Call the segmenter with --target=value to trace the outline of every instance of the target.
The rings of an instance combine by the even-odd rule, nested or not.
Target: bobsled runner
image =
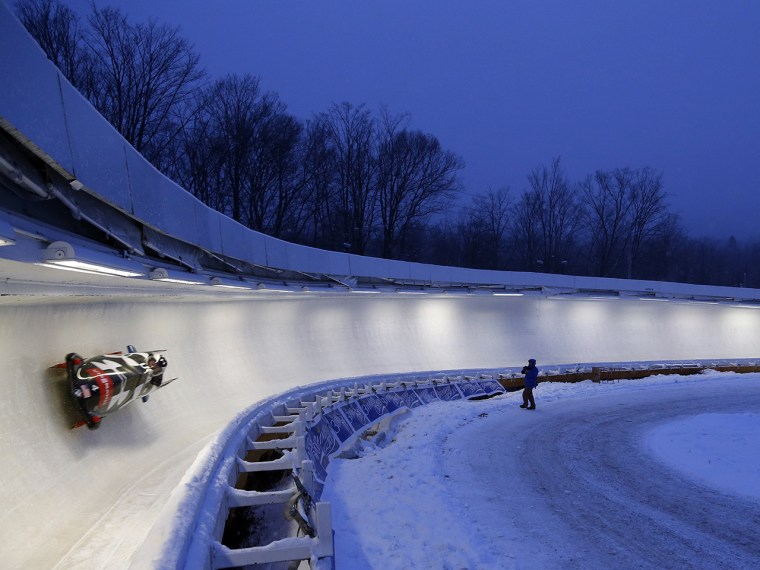
[[[75,428],[86,424],[91,430],[99,427],[103,417],[139,398],[146,403],[150,392],[165,386],[177,378],[164,379],[164,374],[168,363],[162,354],[165,350],[138,352],[130,345],[127,353],[118,352],[100,355],[85,359],[75,353],[68,353],[64,363],[55,365],[54,368],[66,368],[70,391],[72,397],[84,419],[71,426]]]

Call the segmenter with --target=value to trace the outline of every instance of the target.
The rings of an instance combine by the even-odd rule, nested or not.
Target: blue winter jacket
[[[525,386],[529,388],[535,388],[537,385],[537,378],[539,370],[536,366],[527,366],[523,369],[525,376]]]

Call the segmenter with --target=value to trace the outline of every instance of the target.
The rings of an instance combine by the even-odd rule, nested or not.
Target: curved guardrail
[[[328,568],[332,566],[333,549],[330,505],[320,501],[330,460],[373,426],[388,421],[399,413],[436,401],[489,397],[506,391],[494,375],[475,373],[424,377],[405,377],[359,385],[353,380],[335,382],[307,388],[299,388],[265,401],[241,413],[197,459],[132,565],[135,569],[151,566],[158,568],[216,569],[279,561],[310,560],[313,568]],[[264,545],[229,547],[224,538],[234,509],[280,504],[293,523],[279,526],[283,536]],[[246,489],[250,476],[275,473],[293,473],[291,486],[287,477],[280,477],[275,488],[264,490]]]
[[[360,384],[355,380],[341,380],[293,390],[264,401],[241,413],[196,461],[177,490],[177,498],[169,504],[133,564],[134,568],[152,567],[165,569],[208,570],[282,561],[309,560],[313,569],[333,568],[333,545],[330,505],[320,501],[330,461],[368,433],[380,431],[399,414],[432,402],[485,398],[522,388],[522,374],[511,369],[436,374],[420,377],[397,377]],[[706,369],[740,372],[760,372],[760,359],[740,359],[731,361],[697,361],[579,364],[543,368],[539,377],[541,382],[599,381],[650,376],[654,374],[694,374]],[[231,546],[225,538],[236,509],[265,506],[279,505],[279,511],[287,514],[292,523],[271,522],[281,533],[280,537],[266,544]],[[249,477],[277,472],[283,474],[272,487],[264,490],[248,488]]]

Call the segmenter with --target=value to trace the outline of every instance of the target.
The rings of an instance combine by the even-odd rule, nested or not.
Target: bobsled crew
[[[176,378],[166,379],[164,377],[168,363],[162,354],[165,350],[138,352],[130,345],[127,353],[116,352],[85,359],[75,353],[68,353],[65,363],[56,365],[57,368],[66,368],[72,397],[83,416],[83,420],[76,423],[73,427],[88,426],[91,430],[99,427],[103,417],[139,398],[146,403],[149,393],[166,385]]]

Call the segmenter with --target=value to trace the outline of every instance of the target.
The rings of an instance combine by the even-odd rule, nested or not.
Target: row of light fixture
[[[286,284],[275,284],[245,281],[241,278],[237,280],[225,279],[216,276],[205,278],[200,275],[176,271],[161,267],[146,270],[144,265],[125,257],[115,264],[113,255],[87,250],[85,255],[80,254],[70,243],[63,241],[54,241],[43,251],[43,260],[38,265],[64,270],[89,274],[135,278],[143,278],[147,276],[151,280],[184,285],[209,285],[222,289],[250,291],[255,290],[283,293],[338,290],[359,294],[376,294],[385,293],[418,294],[478,293],[499,296],[523,296],[518,291],[473,289],[449,290],[432,288],[416,289],[397,287],[380,288],[374,287],[368,288],[342,287],[334,290],[331,286],[314,288],[306,286],[293,286]]]
[[[37,265],[88,274],[134,278],[143,278],[147,276],[150,280],[183,285],[208,285],[222,289],[239,290],[243,291],[264,290],[275,292],[292,292],[292,289],[268,286],[262,283],[253,283],[242,280],[225,280],[216,276],[208,277],[157,267],[147,270],[143,264],[128,258],[124,258],[115,263],[112,255],[87,250],[86,255],[81,255],[70,243],[62,241],[54,241],[43,251],[43,260]]]
[[[54,241],[44,250],[42,261],[36,264],[59,269],[90,274],[136,278],[147,277],[151,280],[184,285],[208,285],[221,289],[244,291],[264,291],[282,293],[321,291],[347,291],[360,294],[398,293],[411,295],[464,293],[511,297],[519,297],[525,294],[518,290],[478,288],[467,288],[452,290],[433,288],[376,287],[362,288],[349,287],[334,289],[330,286],[311,288],[307,286],[253,282],[242,279],[224,279],[218,276],[206,277],[159,267],[147,270],[143,264],[125,257],[115,264],[113,255],[88,250],[84,256],[78,254],[70,243],[63,241]],[[732,305],[750,308],[760,308],[760,303],[744,302],[731,299],[720,300],[712,299],[668,297],[657,296],[652,294],[630,296],[645,301],[669,301],[716,305],[723,301]],[[578,292],[548,296],[554,299],[567,299],[610,300],[625,298],[619,294],[600,294]],[[0,220],[0,247],[16,245],[16,234],[12,226],[4,220]]]

